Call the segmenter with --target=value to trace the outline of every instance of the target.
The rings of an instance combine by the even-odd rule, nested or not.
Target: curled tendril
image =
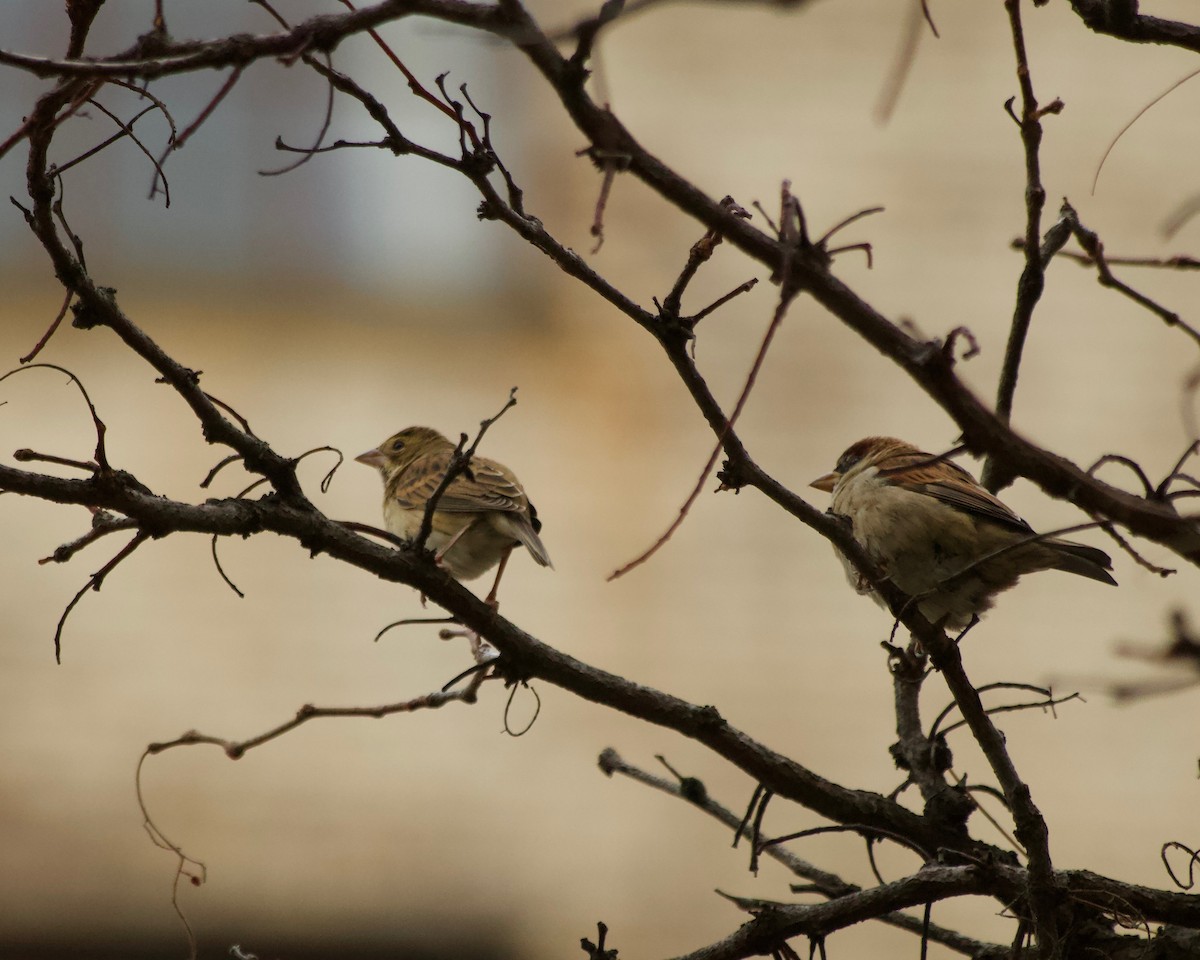
[[[541,708],[540,696],[534,687],[530,686],[527,682],[522,680],[518,683],[513,683],[510,692],[504,711],[504,732],[513,738],[522,736],[529,732],[538,718]],[[514,730],[509,722],[510,713],[518,687],[530,690],[535,700],[535,709],[532,716],[524,727],[519,730]]]
[[[78,388],[89,410],[97,436],[97,442],[95,452],[95,458],[99,471],[104,472],[112,471],[106,456],[105,441],[106,426],[99,417],[95,407],[86,389],[79,378],[71,371],[58,365],[49,363],[36,363],[11,370],[0,377],[0,382],[16,374],[35,369],[49,369],[57,371],[67,376],[72,383]]]

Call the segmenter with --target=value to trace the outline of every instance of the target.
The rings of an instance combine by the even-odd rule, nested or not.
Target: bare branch
[[[105,140],[69,161],[56,167],[56,172],[60,175],[76,165],[101,152],[109,146],[119,140],[131,135],[132,128],[139,119],[155,109],[155,105],[149,105],[132,117],[127,124],[120,124],[121,128],[118,133],[114,134]]]
[[[674,783],[655,776],[623,760],[613,748],[607,748],[599,756],[600,769],[607,775],[619,774],[667,794],[687,801],[736,833],[740,832],[739,818],[729,809],[705,794],[701,796],[695,786],[682,779]],[[833,899],[860,892],[862,888],[799,857],[784,847],[763,836],[763,842],[755,845],[763,855],[779,863],[795,875],[809,882],[803,889]],[[1007,947],[980,942],[938,925],[930,925],[929,932],[930,939],[973,958],[1001,957],[1007,954]],[[890,925],[920,934],[922,922],[902,913],[892,912],[879,915],[874,918]]]
[[[909,917],[924,945],[932,901],[968,890],[996,897],[1018,916],[1018,942],[1036,930],[1038,950],[1049,957],[1060,931],[1081,918],[1193,918],[1195,900],[1053,869],[1044,822],[994,723],[994,714],[1033,703],[986,708],[962,666],[958,647],[891,586],[845,528],[769,477],[747,453],[734,429],[776,331],[794,298],[805,292],[910,375],[960,426],[970,451],[986,454],[998,482],[1026,475],[1050,494],[1074,502],[1117,538],[1116,523],[1200,565],[1200,522],[1179,512],[1200,487],[1181,462],[1154,488],[1140,467],[1141,496],[1112,486],[1013,433],[1008,424],[1023,339],[1049,262],[1075,234],[1107,283],[1176,326],[1180,318],[1114,279],[1097,238],[1070,213],[1040,236],[1041,189],[1037,148],[1041,119],[1063,107],[1057,100],[1040,107],[1033,96],[1016,0],[1008,0],[1022,94],[1020,124],[1027,162],[1026,261],[996,414],[986,408],[957,376],[954,365],[978,349],[970,330],[956,327],[942,340],[925,340],[877,312],[830,273],[835,253],[872,249],[866,242],[829,250],[830,237],[859,213],[813,243],[800,206],[785,187],[779,226],[764,232],[726,203],[714,201],[639,145],[609,108],[588,96],[586,62],[601,31],[632,10],[649,8],[654,0],[608,0],[580,30],[573,54],[561,53],[518,0],[383,0],[365,10],[311,20],[273,35],[181,43],[170,40],[159,1],[153,29],[125,54],[93,60],[82,58],[89,17],[72,15],[72,44],[66,61],[0,54],[0,61],[59,78],[3,148],[28,139],[30,207],[20,207],[68,294],[63,309],[41,342],[46,343],[73,302],[76,328],[108,327],[190,405],[205,439],[234,451],[209,472],[205,485],[227,464],[240,460],[254,481],[235,498],[190,504],[158,496],[105,460],[103,424],[88,400],[97,432],[96,463],[24,451],[16,457],[83,469],[84,477],[67,480],[0,465],[0,490],[101,510],[92,532],[58,549],[64,559],[109,531],[134,530],[134,539],[88,583],[93,587],[143,540],[181,532],[201,532],[215,537],[271,532],[428,595],[480,644],[466,689],[477,686],[495,666],[478,652],[494,642],[512,697],[527,678],[537,678],[697,740],[760,784],[750,809],[756,862],[769,798],[798,801],[836,825],[815,828],[897,838],[942,864],[874,890],[845,890],[830,904],[800,905],[736,900],[759,915],[744,939],[713,945],[702,955],[797,957],[787,938],[805,935],[821,953],[828,932],[883,910],[923,905],[925,920]],[[716,712],[602,672],[541,644],[419,556],[438,498],[454,477],[450,470],[428,506],[415,551],[377,528],[328,520],[307,500],[295,472],[300,458],[283,457],[251,430],[248,420],[200,387],[200,373],[175,361],[121,311],[112,290],[95,283],[64,213],[61,171],[48,159],[57,128],[106,82],[220,67],[231,74],[175,148],[206,120],[249,63],[272,56],[287,65],[301,60],[329,83],[325,120],[314,146],[296,150],[304,159],[360,144],[324,144],[335,89],[355,98],[384,132],[373,147],[424,159],[465,176],[480,191],[480,218],[500,221],[655,337],[716,439],[712,457],[679,520],[698,495],[722,451],[721,485],[731,490],[750,485],[843,550],[892,608],[946,682],[1002,789],[945,781],[954,773],[938,725],[924,739],[916,697],[927,672],[924,656],[893,654],[893,670],[911,673],[896,700],[905,699],[908,777],[925,795],[926,811],[920,817],[889,797],[832,784],[732,727]],[[522,191],[493,148],[489,117],[458,87],[475,120],[439,75],[435,90],[422,85],[383,42],[374,27],[414,13],[485,30],[520,49],[555,91],[605,176],[593,230],[602,239],[604,205],[616,172],[627,172],[702,226],[705,233],[657,314],[644,309],[584,263],[524,211]],[[728,419],[690,356],[699,319],[753,284],[750,280],[692,317],[680,316],[684,290],[718,243],[727,241],[768,269],[781,288],[779,300],[739,399]],[[341,40],[363,31],[371,35],[409,81],[411,90],[455,123],[458,153],[442,154],[405,139],[379,100],[330,66],[328,54]],[[964,821],[935,808],[934,799],[990,791],[1010,809],[1030,866],[1024,871],[1001,849],[968,836]],[[319,715],[364,715],[442,705],[445,691],[387,707],[303,708],[294,718],[251,740],[238,742],[192,734],[159,748],[190,742],[214,743],[234,757]],[[454,458],[462,471],[500,410],[484,423],[469,450],[464,435]],[[679,791],[704,799],[689,778],[680,778]],[[268,481],[274,490],[254,501],[247,494]]]
[[[513,386],[502,408],[494,415],[482,421],[474,440],[464,452],[467,435],[462,434],[443,476],[427,502],[421,524],[413,541],[414,550],[423,551],[432,531],[433,516],[438,502],[456,478],[469,470],[471,460],[487,430],[517,403],[516,397],[517,387]]]
[[[887,123],[891,120],[906,82],[912,70],[923,29],[923,22],[928,25],[936,38],[938,33],[929,14],[925,0],[910,0],[903,30],[903,35],[875,106],[875,118],[881,123]]]
[[[1017,77],[1021,93],[1021,112],[1017,119],[1025,157],[1025,265],[1018,283],[1016,302],[997,393],[996,415],[1005,425],[1010,421],[1021,360],[1033,313],[1044,289],[1044,265],[1038,251],[1038,240],[1041,233],[1041,217],[1045,202],[1045,190],[1041,181],[1040,146],[1043,133],[1041,122],[1043,111],[1034,94],[1025,45],[1019,0],[1005,0],[1015,52]],[[1014,480],[1011,470],[997,458],[989,457],[982,472],[981,484],[993,494]]]
[[[645,551],[610,574],[606,579],[611,582],[648,560],[665,544],[684,521],[691,507],[698,498],[740,415],[755,383],[773,338],[781,323],[791,301],[800,292],[793,284],[790,276],[785,276],[781,283],[781,291],[779,300],[739,397],[725,426],[719,434],[715,445],[696,483],[675,519],[662,535]],[[790,196],[785,185],[784,189],[786,210]]]
[[[1083,226],[1071,205],[1064,199],[1062,207],[1062,219],[1070,225],[1072,232],[1087,255],[1096,266],[1098,273],[1098,280],[1101,285],[1115,289],[1157,316],[1169,326],[1179,329],[1190,337],[1196,345],[1200,345],[1200,331],[1183,321],[1178,314],[1161,306],[1146,296],[1134,290],[1114,276],[1105,257],[1103,244],[1097,234]]]
[[[1109,0],[1069,0],[1071,6],[1084,23],[1095,32],[1109,35],[1132,42],[1174,45],[1200,53],[1200,26],[1138,13],[1136,3],[1114,3]]]
[[[207,881],[207,869],[204,863],[185,854],[181,847],[169,839],[156,824],[149,813],[143,792],[142,773],[145,761],[152,753],[146,749],[139,758],[135,774],[135,788],[138,804],[143,817],[143,827],[155,845],[174,854],[177,860],[172,885],[171,905],[185,931],[189,946],[189,957],[193,960],[198,956],[198,946],[195,934],[179,902],[179,882],[185,878],[192,886],[201,886]]]
[[[73,558],[76,553],[108,534],[137,528],[136,521],[126,518],[118,518],[104,511],[96,511],[93,517],[91,530],[77,539],[56,548],[52,554],[39,560],[39,565],[50,563],[64,563]]]
[[[479,688],[485,678],[484,672],[476,672],[467,686],[455,691],[436,691],[401,702],[371,707],[318,707],[308,704],[301,707],[291,719],[246,740],[234,741],[191,731],[171,741],[151,743],[146,748],[147,755],[155,755],[175,747],[205,744],[218,746],[232,760],[240,759],[248,751],[269,742],[314,719],[361,717],[377,719],[393,715],[427,709],[437,709],[452,702],[476,703]]]
[[[710,229],[691,248],[684,267],[671,290],[662,302],[661,311],[668,318],[677,320],[681,318],[681,304],[683,293],[702,265],[710,259],[722,239],[720,233]],[[731,196],[725,196],[720,203],[735,216],[748,220],[751,215],[735,202]]]
[[[725,939],[682,957],[677,960],[735,960],[768,952],[779,942],[798,936],[821,938],[834,931],[882,914],[947,898],[983,892],[985,885],[975,866],[929,866],[903,880],[843,896],[829,902],[817,904],[775,904],[762,901],[745,901],[745,908],[754,914],[756,923],[747,924]]]
[[[128,123],[124,122],[95,98],[89,98],[88,102],[105,114],[116,123],[124,135],[128,137],[149,160],[155,169],[154,188],[161,181],[163,189],[165,206],[170,207],[170,196],[169,185],[160,162],[150,151],[132,129],[133,123],[152,108],[145,108]],[[56,172],[61,174],[61,169]],[[150,196],[154,195],[153,189]]]
[[[232,90],[240,79],[245,69],[245,65],[239,65],[232,70],[230,74],[214,96],[205,106],[197,117],[180,135],[175,136],[173,129],[170,142],[160,158],[158,164],[161,172],[161,165],[165,160],[168,153],[180,150],[195,133],[215,111],[217,107]],[[163,181],[165,188],[165,177]]]
[[[47,330],[31,350],[18,361],[22,364],[26,364],[34,360],[57,330],[70,306],[73,294],[67,291],[61,308]]]
[[[15,374],[34,369],[51,369],[66,375],[77,388],[85,401],[96,433],[96,445],[94,454],[97,472],[108,473],[112,469],[108,462],[105,447],[106,426],[99,417],[95,407],[85,387],[74,373],[56,364],[36,363],[13,370],[0,376],[0,383]],[[71,461],[59,460],[55,462],[75,465]],[[38,459],[48,460],[51,458],[38,456]],[[33,455],[26,459],[34,459]]]
[[[99,591],[106,577],[125,559],[130,555],[151,536],[142,530],[138,530],[134,537],[107,563],[98,571],[92,575],[84,586],[79,590],[68,604],[58,622],[54,636],[55,662],[61,664],[61,639],[66,620],[72,611],[88,590]]]

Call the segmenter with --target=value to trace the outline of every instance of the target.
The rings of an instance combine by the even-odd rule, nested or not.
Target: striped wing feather
[[[477,512],[489,510],[523,513],[527,510],[527,500],[521,487],[503,466],[485,458],[476,457],[471,460],[470,470],[457,476],[438,500],[437,510],[449,512]],[[421,509],[433,495],[446,472],[450,459],[450,453],[438,452],[420,458],[411,464],[398,479],[393,495],[398,503],[406,509]]]
[[[1006,505],[976,484],[972,475],[951,461],[940,461],[935,465],[928,462],[933,459],[929,454],[917,453],[891,459],[905,461],[880,473],[885,481],[899,487],[932,497],[976,517],[1025,535],[1035,535],[1035,531]],[[1054,565],[1058,568],[1099,581],[1115,585],[1116,581],[1107,571],[1112,569],[1112,559],[1103,551],[1095,547],[1055,538],[1041,541],[1043,546],[1051,548],[1057,554]],[[942,473],[948,467],[954,474],[954,479],[946,479]]]
[[[1002,502],[977,485],[970,473],[947,459],[931,463],[935,459],[931,454],[919,453],[891,458],[892,463],[898,460],[902,462],[881,472],[881,477],[887,482],[905,489],[932,497],[976,517],[1022,533],[1033,534],[1032,528],[1021,518]],[[954,473],[954,479],[946,479],[945,474],[946,469]]]

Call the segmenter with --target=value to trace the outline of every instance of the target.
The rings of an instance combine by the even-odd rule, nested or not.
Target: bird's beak
[[[840,476],[835,471],[824,475],[811,482],[809,486],[825,492],[832,492]]]
[[[386,459],[383,453],[378,448],[373,448],[355,457],[356,462],[380,469],[384,467]]]

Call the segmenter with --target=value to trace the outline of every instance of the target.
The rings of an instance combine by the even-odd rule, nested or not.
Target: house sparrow
[[[460,581],[477,578],[499,562],[500,566],[487,602],[494,605],[499,582],[512,549],[523,544],[540,566],[552,565],[538,533],[542,525],[517,478],[503,465],[484,457],[472,456],[468,469],[454,478],[435,504],[428,546],[435,551],[435,560]],[[456,446],[433,428],[413,426],[400,431],[376,447],[356,457],[356,461],[378,468],[384,483],[383,515],[387,531],[407,540],[418,535],[428,501],[444,478]]]
[[[1111,557],[1099,549],[1060,539],[1041,539],[1019,547],[1013,546],[1036,535],[1032,528],[998,499],[979,486],[971,474],[948,460],[935,457],[899,439],[871,436],[848,447],[833,471],[811,482],[812,487],[832,493],[831,512],[849,518],[854,538],[900,590],[918,599],[920,612],[931,622],[943,621],[947,629],[965,630],[992,606],[993,596],[1013,586],[1022,574],[1055,568],[1114,585]],[[860,593],[869,593],[881,606],[886,604],[845,557],[838,553],[852,586]],[[997,551],[1004,551],[993,559],[970,566]]]

